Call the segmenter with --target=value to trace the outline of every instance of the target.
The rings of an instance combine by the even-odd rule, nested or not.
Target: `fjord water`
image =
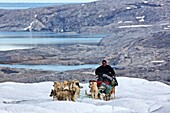
[[[85,44],[92,45],[90,44],[95,44],[99,43],[102,38],[103,37],[107,35],[103,34],[97,35],[77,34],[59,34],[52,32],[0,32],[0,51],[14,50],[17,49],[25,49],[32,48],[36,47],[40,45],[42,46],[57,45],[61,46],[64,45]],[[70,66],[52,65],[22,65],[0,64],[0,66],[14,68],[19,68],[38,69],[55,71],[62,71],[79,69],[84,68],[95,68],[99,65],[97,64],[90,64],[74,66]]]
[[[41,70],[56,71],[62,71],[75,70],[85,68],[94,68],[94,69],[98,67],[100,65],[98,64],[91,64],[77,65],[24,65],[12,64],[14,65],[10,64],[0,64],[0,66],[4,67],[15,68],[23,68],[32,69]]]
[[[31,8],[44,7],[57,5],[61,5],[65,3],[0,3],[0,9],[26,9]]]
[[[51,32],[0,32],[0,51],[3,51],[17,49],[23,49],[37,47],[35,46],[42,45],[44,46],[49,45],[62,45],[79,44],[95,44],[99,43],[103,36],[106,36],[104,35],[90,35],[68,34],[59,34]]]

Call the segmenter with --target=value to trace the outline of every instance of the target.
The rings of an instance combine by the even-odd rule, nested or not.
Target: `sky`
[[[72,3],[77,2],[75,3],[80,2],[87,2],[96,1],[94,0],[0,0],[0,2],[8,2],[12,3],[15,2],[13,3],[23,2],[28,3],[26,2],[31,3],[37,2],[46,3],[66,3],[71,2]]]

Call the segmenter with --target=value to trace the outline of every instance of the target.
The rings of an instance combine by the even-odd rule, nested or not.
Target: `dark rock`
[[[18,73],[20,72],[18,71],[16,71],[9,68],[4,68],[0,70],[1,71],[5,74]]]
[[[170,34],[166,32],[160,32],[153,34],[149,39],[144,41],[142,45],[145,47],[161,48],[170,48]]]

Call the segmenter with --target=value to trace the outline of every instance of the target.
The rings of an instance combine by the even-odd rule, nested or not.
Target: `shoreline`
[[[94,68],[87,68],[83,69],[69,70],[60,72],[56,71],[50,71],[31,69],[21,69],[4,67],[0,67],[0,83],[5,82],[12,82],[31,83],[35,83],[47,81],[54,81],[73,80],[75,79],[80,81],[82,83],[88,82],[90,80],[96,80],[96,75],[94,74],[95,70]],[[149,81],[157,81],[170,85],[170,81],[169,83],[166,79],[166,75],[168,77],[170,73],[170,71],[163,71],[157,72],[157,70],[155,69],[149,69],[148,72],[145,72],[144,69],[141,73],[141,69],[132,67],[127,68],[122,70],[115,69],[116,75],[116,77],[125,77],[136,78],[140,78],[145,79]],[[159,76],[163,74],[165,76]],[[162,77],[164,78],[159,78]]]

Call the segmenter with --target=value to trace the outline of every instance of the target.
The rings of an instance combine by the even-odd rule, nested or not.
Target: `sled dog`
[[[72,101],[76,101],[76,100],[80,95],[80,89],[83,88],[79,85],[79,81],[77,80],[67,81],[65,80],[62,82],[55,81],[53,85],[54,89],[51,90],[50,97],[53,97],[53,100],[63,100]]]
[[[71,93],[71,99],[72,101],[76,101],[77,97],[79,97],[80,93],[80,88],[78,84],[76,83],[80,83],[76,80],[72,80],[74,81],[70,81],[69,89]]]
[[[97,82],[90,82],[89,87],[90,87],[91,95],[93,99],[98,99],[98,91]]]

